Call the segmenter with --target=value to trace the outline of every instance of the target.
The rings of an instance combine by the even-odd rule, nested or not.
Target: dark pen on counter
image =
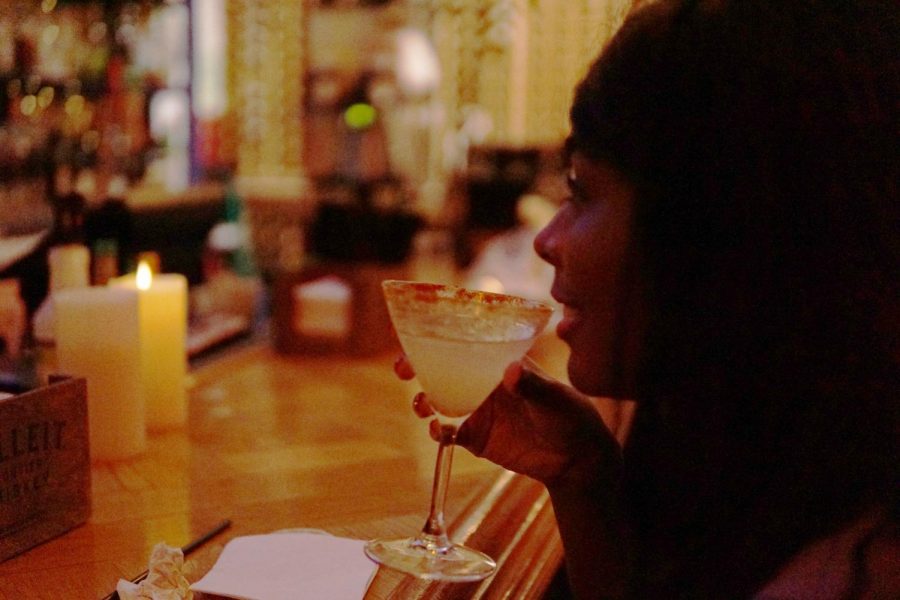
[[[204,544],[231,526],[231,521],[227,519],[222,521],[209,530],[187,544],[181,548],[182,552],[185,557]],[[150,571],[146,570],[130,580],[131,583],[138,583],[148,576]],[[119,600],[119,593],[115,590],[100,600]]]

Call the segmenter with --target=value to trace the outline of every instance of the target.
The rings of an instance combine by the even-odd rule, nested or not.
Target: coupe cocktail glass
[[[491,575],[496,567],[494,560],[482,553],[450,541],[445,528],[443,512],[449,478],[453,447],[458,427],[481,403],[499,383],[508,364],[522,357],[548,322],[553,310],[550,305],[513,296],[472,290],[451,286],[409,281],[387,280],[382,286],[392,322],[404,351],[415,369],[417,378],[440,424],[439,444],[430,511],[422,532],[411,538],[369,541],[365,547],[366,554],[377,563],[426,579],[452,581],[477,581]]]

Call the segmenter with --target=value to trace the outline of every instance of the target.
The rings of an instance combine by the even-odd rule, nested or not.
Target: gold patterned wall
[[[443,77],[438,94],[444,117],[435,134],[441,136],[460,129],[466,116],[474,110],[490,116],[493,127],[483,142],[514,146],[554,144],[564,138],[568,130],[567,112],[573,88],[610,34],[619,26],[634,0],[396,0],[394,8],[402,7],[410,21],[427,29],[441,62]],[[320,3],[310,0],[227,0],[230,119],[237,138],[236,149],[239,175],[245,178],[302,177],[304,48],[305,17]]]
[[[444,80],[439,94],[450,115],[462,120],[467,109],[478,106],[492,116],[493,128],[486,141],[510,146],[553,144],[563,138],[568,130],[567,113],[572,91],[590,62],[621,23],[633,4],[633,0],[433,0],[432,5],[432,35],[444,68]]]
[[[242,178],[274,178],[302,176],[301,149],[303,141],[302,112],[304,48],[304,2],[296,0],[228,0],[226,4],[228,29],[228,75],[232,125],[239,141],[236,148],[238,175]]]
[[[524,131],[525,142],[538,144],[556,141],[568,133],[568,111],[574,87],[583,76],[590,63],[624,19],[631,3],[627,0],[593,0],[569,1],[540,0],[531,4],[528,14],[529,35],[527,67],[528,78],[521,87],[512,91],[523,96],[527,101]]]

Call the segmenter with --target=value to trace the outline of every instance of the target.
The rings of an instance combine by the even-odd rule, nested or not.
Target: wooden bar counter
[[[88,523],[0,564],[0,599],[100,599],[112,591],[120,578],[131,578],[145,570],[152,547],[159,542],[181,547],[223,519],[231,519],[233,526],[186,558],[186,577],[195,582],[212,567],[229,538],[293,528],[311,528],[358,539],[410,535],[420,529],[426,518],[437,446],[428,436],[426,422],[415,417],[409,405],[418,385],[398,380],[392,373],[393,351],[371,358],[276,354],[267,343],[253,343],[226,351],[191,371],[189,422],[184,429],[150,435],[148,452],[132,461],[92,466],[92,511]],[[381,567],[364,598],[374,600],[418,598],[540,598],[560,565],[563,556],[548,496],[541,485],[456,449],[446,510],[451,537],[492,555],[500,567],[491,579],[473,584],[430,584]]]

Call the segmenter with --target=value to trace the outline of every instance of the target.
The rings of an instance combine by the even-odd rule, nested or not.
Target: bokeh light
[[[375,122],[377,117],[377,112],[375,108],[369,104],[365,103],[354,103],[347,108],[344,113],[344,121],[351,129],[365,129],[372,126]]]

